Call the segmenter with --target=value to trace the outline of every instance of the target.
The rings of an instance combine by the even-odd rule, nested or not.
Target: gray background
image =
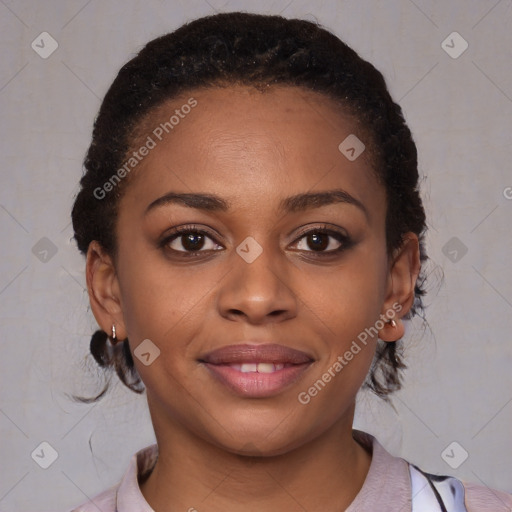
[[[418,146],[423,196],[429,217],[428,246],[432,272],[427,314],[430,330],[417,321],[407,326],[407,370],[405,389],[394,396],[395,411],[367,393],[359,395],[355,426],[374,434],[388,450],[433,473],[448,474],[512,493],[510,458],[512,451],[512,347],[512,285],[510,277],[512,202],[511,144],[512,84],[512,4],[511,0],[433,1],[423,0],[365,1],[261,1],[256,8],[247,1],[56,1],[0,0],[0,35],[2,58],[0,73],[1,136],[0,219],[1,238],[0,281],[1,398],[0,411],[1,446],[0,511],[66,511],[120,480],[134,451],[155,441],[144,396],[138,396],[118,384],[104,400],[94,405],[73,404],[64,393],[94,393],[101,381],[87,350],[91,334],[96,328],[84,286],[84,261],[71,239],[70,208],[78,187],[82,163],[100,101],[120,67],[150,39],[175,29],[185,21],[217,11],[246,10],[319,20],[383,72],[393,96],[401,104]],[[45,470],[30,455],[45,440],[58,452],[58,458]],[[470,46],[461,56],[452,59],[441,43],[456,30]],[[59,44],[49,58],[42,58],[30,45],[46,30]],[[462,48],[460,39],[446,41],[454,52]],[[470,456],[460,465],[463,448]],[[453,442],[458,442],[453,451],[444,451]]]

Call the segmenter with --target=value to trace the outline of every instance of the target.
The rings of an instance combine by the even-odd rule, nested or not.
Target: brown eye
[[[314,232],[316,233],[309,234],[305,236],[306,242],[308,247],[315,251],[324,251],[330,244],[329,238],[333,238],[328,235],[323,233]]]
[[[171,251],[182,255],[211,251],[220,246],[215,241],[210,233],[204,230],[185,226],[174,229],[173,233],[165,238],[160,244],[160,246]]]
[[[302,250],[308,252],[318,253],[318,256],[329,255],[333,255],[339,253],[348,248],[351,244],[349,237],[339,232],[332,230],[320,228],[316,228],[303,233],[295,243],[298,250]]]
[[[174,243],[177,240],[181,242],[181,246],[187,251],[195,251],[199,250],[203,248],[205,244],[205,235],[200,233],[192,232],[186,235],[182,234],[173,240]],[[171,243],[168,244],[170,247]],[[179,249],[173,248],[177,250]]]

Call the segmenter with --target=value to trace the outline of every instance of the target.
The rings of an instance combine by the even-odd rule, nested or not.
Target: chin
[[[246,456],[276,456],[286,453],[307,441],[307,434],[304,421],[290,423],[285,420],[287,416],[292,419],[289,414],[275,414],[270,419],[268,414],[265,421],[255,421],[255,415],[247,416],[245,420],[231,416],[224,416],[223,426],[227,426],[225,430],[221,427],[216,428],[217,432],[213,433],[212,440],[218,447],[233,453]]]

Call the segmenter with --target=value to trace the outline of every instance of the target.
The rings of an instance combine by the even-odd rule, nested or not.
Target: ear
[[[380,330],[379,337],[384,341],[395,341],[403,337],[405,330],[403,323],[400,319],[408,313],[413,304],[415,296],[415,286],[421,267],[418,235],[409,232],[403,236],[403,243],[399,248],[395,250],[390,261],[388,275],[386,296],[383,307],[385,308],[384,312],[396,312],[393,318],[396,322],[396,326],[386,323],[383,329]]]
[[[112,332],[112,325],[115,324],[116,333],[116,337],[121,340],[126,339],[126,331],[122,311],[122,306],[120,298],[120,290],[118,280],[112,258],[108,255],[97,241],[92,241],[89,245],[87,254],[86,267],[86,278],[88,293],[92,311],[99,326],[110,336]]]

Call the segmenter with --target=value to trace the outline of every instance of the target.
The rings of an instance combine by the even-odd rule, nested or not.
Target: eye
[[[298,240],[295,243],[299,250],[304,250],[308,252],[319,253],[314,256],[331,256],[340,253],[345,250],[351,245],[351,241],[349,237],[343,233],[332,229],[328,229],[325,225],[321,227],[315,228],[302,233]]]
[[[215,241],[212,235],[206,230],[192,226],[181,226],[173,229],[172,234],[166,237],[160,242],[160,246],[169,250],[175,253],[181,253],[180,256],[192,256],[196,253],[217,250],[216,247],[221,247]]]
[[[179,257],[192,257],[199,256],[199,253],[204,253],[221,250],[222,246],[216,243],[214,236],[208,231],[193,225],[178,226],[172,230],[171,234],[165,237],[160,243],[160,247],[175,254]],[[326,225],[303,232],[294,243],[298,250],[313,253],[315,257],[324,257],[336,255],[349,248],[352,244],[351,238],[339,231],[330,229]]]

